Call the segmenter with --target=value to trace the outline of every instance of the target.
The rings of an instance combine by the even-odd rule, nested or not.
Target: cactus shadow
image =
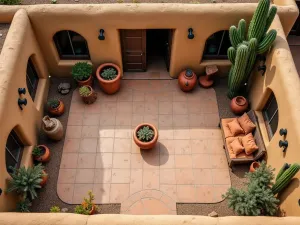
[[[289,195],[293,193],[295,189],[299,187],[300,185],[299,185],[300,183],[298,178],[293,178],[288,185],[282,192],[277,195],[279,196],[277,196],[280,201],[280,204],[286,200]],[[298,199],[297,200],[298,202]]]

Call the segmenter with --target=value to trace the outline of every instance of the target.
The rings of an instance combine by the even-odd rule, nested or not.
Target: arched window
[[[30,57],[27,64],[26,75],[26,82],[28,91],[32,99],[34,100],[34,99],[36,92],[38,84],[39,78],[36,70],[32,61],[31,57]]]
[[[278,126],[278,107],[276,99],[273,93],[272,93],[267,102],[263,110],[263,114],[267,129],[268,133],[269,139],[271,139],[276,131]]]
[[[8,173],[11,173],[12,171],[10,167],[17,168],[19,168],[22,156],[24,146],[23,144],[20,140],[15,131],[11,131],[11,132],[8,137],[6,144],[5,159],[6,157],[6,166]]]
[[[55,34],[53,38],[58,52],[61,59],[90,59],[89,52],[86,40],[79,34],[75,32],[71,31],[63,30],[65,31],[60,31]]]
[[[203,55],[203,59],[227,59],[227,50],[231,45],[229,38],[229,35],[228,30],[221,30],[223,31],[219,31],[213,34],[207,39]]]

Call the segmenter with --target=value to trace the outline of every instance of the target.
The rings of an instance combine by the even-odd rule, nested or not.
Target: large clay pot
[[[96,75],[97,78],[100,86],[103,91],[108,94],[113,94],[117,92],[120,88],[121,82],[121,72],[120,68],[116,64],[110,63],[104,63],[97,68]],[[104,69],[112,68],[112,67],[117,71],[117,75],[115,79],[111,80],[106,80],[101,77],[101,74]]]
[[[239,114],[241,114],[245,112],[248,108],[248,103],[247,99],[242,96],[238,96],[234,98],[231,101],[230,105],[232,112],[238,115]]]
[[[182,91],[187,92],[192,90],[195,86],[197,82],[197,77],[195,73],[190,69],[185,69],[187,70],[182,71],[179,76],[178,79],[178,83]]]
[[[44,145],[39,145],[36,147],[43,149],[44,154],[40,156],[34,156],[34,160],[38,161],[39,162],[48,162],[50,159],[50,151],[48,147]]]
[[[58,119],[54,118],[50,118],[49,116],[45,116],[42,120],[43,121],[43,125],[42,126],[43,130],[50,139],[58,141],[62,139],[63,137],[64,132],[63,127],[61,123]]]
[[[139,124],[135,129],[133,135],[134,143],[135,141],[136,145],[142,149],[148,150],[146,149],[151,149],[156,145],[158,138],[158,132],[155,126],[151,124],[145,123],[141,123],[143,124]],[[138,130],[145,126],[149,126],[154,132],[154,136],[152,140],[148,142],[143,142],[138,139],[137,134]]]
[[[85,85],[92,86],[93,82],[93,78],[91,74],[90,76],[87,80],[83,81],[76,81],[78,82],[78,86],[80,87]]]
[[[253,162],[250,166],[249,172],[253,172],[258,168],[260,167],[260,163],[255,161],[256,162]]]
[[[93,89],[91,86],[85,85],[85,86],[89,88],[91,92],[88,96],[81,96],[84,103],[89,104],[91,104],[95,102],[97,98],[97,94]]]
[[[49,107],[48,108],[49,113],[54,116],[61,116],[64,112],[65,108],[64,104],[60,99],[59,102],[59,106],[57,108],[53,108]]]
[[[43,170],[42,180],[40,184],[41,187],[44,187],[47,182],[48,178],[48,174]]]

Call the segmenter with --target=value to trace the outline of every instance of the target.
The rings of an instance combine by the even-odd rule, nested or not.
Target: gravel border
[[[6,38],[8,31],[10,27],[10,24],[0,24],[0,53],[1,55],[2,48],[4,44],[4,42]]]

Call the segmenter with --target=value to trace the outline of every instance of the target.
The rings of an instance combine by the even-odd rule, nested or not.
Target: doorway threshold
[[[173,79],[169,74],[167,71],[159,72],[152,72],[148,71],[150,72],[124,72],[123,75],[122,79],[125,80],[171,80]]]

